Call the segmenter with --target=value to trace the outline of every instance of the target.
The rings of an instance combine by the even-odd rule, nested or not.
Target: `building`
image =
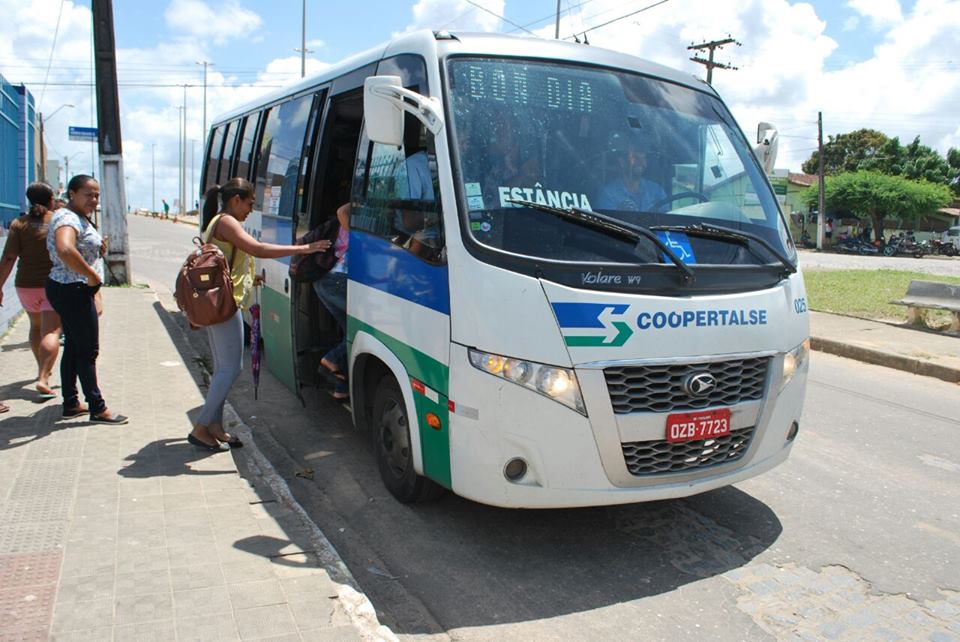
[[[26,187],[40,175],[38,150],[40,145],[37,115],[33,95],[22,85],[14,86],[0,74],[0,225],[7,228],[10,222],[26,210]]]

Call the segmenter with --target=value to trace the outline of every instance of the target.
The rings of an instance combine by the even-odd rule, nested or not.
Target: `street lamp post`
[[[155,192],[155,155],[156,143],[151,144],[152,170],[152,184],[151,195],[152,197],[151,202],[152,206],[151,209],[151,213],[156,213]]]
[[[196,61],[196,65],[203,65],[203,136],[206,137],[207,127],[207,68],[214,65],[214,63],[204,60]]]
[[[40,128],[40,152],[41,162],[40,179],[47,183],[46,155],[45,148],[45,121],[52,119],[55,114],[65,107],[74,108],[73,104],[67,103],[57,108],[45,119],[42,112],[38,113]]]

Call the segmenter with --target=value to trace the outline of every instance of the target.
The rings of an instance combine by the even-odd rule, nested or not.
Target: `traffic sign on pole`
[[[69,126],[68,130],[69,140],[74,141],[98,142],[98,128],[91,127]]]

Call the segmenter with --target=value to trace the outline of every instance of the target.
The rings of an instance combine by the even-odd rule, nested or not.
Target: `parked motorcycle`
[[[901,236],[892,238],[885,246],[883,250],[883,255],[889,257],[899,255],[906,255],[921,259],[924,255],[924,250],[920,244],[916,243],[912,235],[910,236],[901,235]]]
[[[864,255],[879,255],[879,250],[873,245],[864,241],[858,237],[846,237],[838,239],[836,246],[839,251],[846,253]]]
[[[924,251],[925,254],[950,256],[954,256],[958,254],[958,251],[955,245],[951,243],[945,243],[939,239],[932,238],[921,243],[921,247]]]

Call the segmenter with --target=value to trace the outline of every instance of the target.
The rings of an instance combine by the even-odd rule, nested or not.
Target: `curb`
[[[312,547],[320,565],[338,585],[337,596],[354,626],[361,634],[363,639],[378,642],[395,642],[399,639],[389,628],[379,622],[375,608],[346,565],[337,550],[294,497],[287,483],[276,470],[257,445],[252,429],[246,424],[227,400],[224,405],[224,424],[243,438],[245,445],[242,452],[231,452],[231,456],[241,457],[250,470],[264,482],[282,504],[293,512],[308,531]],[[151,288],[160,307],[168,316],[172,324],[178,328],[182,344],[199,360],[201,356],[193,347],[183,328],[173,318],[177,315],[165,307],[159,293]],[[201,372],[206,373],[206,368],[201,365]]]
[[[913,374],[937,378],[952,383],[960,383],[960,369],[914,358],[850,344],[820,337],[811,336],[811,343],[812,349],[872,364],[900,370]]]

